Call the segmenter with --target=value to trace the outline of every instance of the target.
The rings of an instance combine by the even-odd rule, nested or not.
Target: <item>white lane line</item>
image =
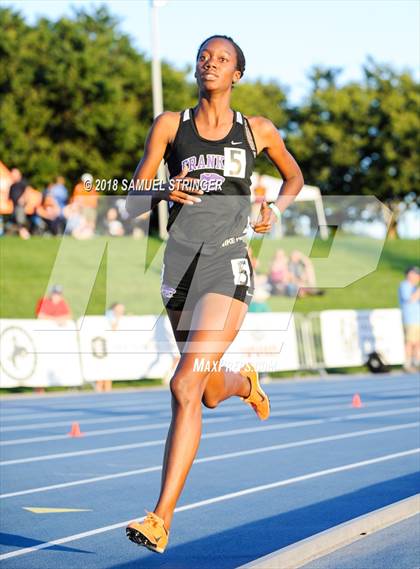
[[[303,414],[309,412],[313,412],[343,409],[348,409],[351,407],[350,403],[325,405],[321,406],[306,407],[297,401],[297,408],[288,405],[286,410],[274,411],[271,414],[272,417],[298,413]],[[1,428],[0,433],[25,430],[31,430],[61,426],[69,427],[70,421],[51,422],[38,424],[37,423],[22,425],[15,425]],[[72,422],[77,421],[82,424],[108,423],[139,419],[140,417],[144,417],[147,421],[151,417],[131,414],[126,416],[114,417],[110,417],[98,419],[88,419],[73,417]],[[391,405],[395,405],[395,401],[371,402],[366,404],[369,408],[374,407],[379,407]],[[223,412],[235,411],[236,414],[240,408],[238,405],[228,405],[223,404],[219,409]],[[165,405],[165,409],[169,413],[162,413],[161,416],[170,418],[170,409]],[[205,414],[208,415],[212,412],[206,411]]]
[[[323,437],[308,439],[275,445],[216,455],[196,459],[193,464],[203,463],[256,454],[261,453],[287,449],[321,443],[338,440],[365,436],[387,432],[409,429],[419,427],[420,422],[412,422],[386,427],[356,431]],[[12,498],[18,496],[39,493],[59,489],[88,484],[152,472],[162,470],[160,465],[127,471],[64,483],[35,488],[2,494],[0,494],[0,499]]]
[[[59,406],[64,410],[76,407],[90,409],[102,408],[105,404],[108,408],[116,408],[123,405],[132,404],[134,397],[148,404],[155,404],[161,402],[169,393],[169,388],[163,388],[157,391],[151,392],[139,389],[125,393],[75,395],[70,393],[61,397],[41,397],[37,395],[32,397],[20,398],[20,402],[15,398],[1,398],[2,412],[15,412],[15,417],[24,417],[33,407],[50,405]],[[298,382],[291,386],[274,380],[268,384],[272,396],[288,400],[295,398],[300,398],[303,394],[307,396],[318,395],[325,392],[329,396],[334,396],[338,397],[351,395],[353,389],[360,389],[366,394],[377,394],[377,387],[373,378],[370,382],[356,380],[343,382],[342,378],[334,379],[328,378],[328,381],[317,381],[312,379],[301,384]],[[412,379],[402,383],[400,378],[391,378],[395,381],[382,384],[381,393],[384,396],[416,394],[416,384]]]
[[[140,425],[129,427],[124,427],[109,429],[87,431],[83,432],[86,437],[99,436],[122,433],[153,430],[168,427],[170,417],[168,417],[168,421],[160,423],[156,423],[145,425]],[[69,440],[69,436],[67,432],[66,434],[42,436],[43,437],[34,437],[18,439],[8,439],[0,441],[0,447],[18,445],[39,442],[48,442],[58,440]],[[415,407],[413,408],[403,408],[399,410],[395,410],[349,415],[339,417],[351,420],[359,420],[360,416],[364,418],[398,415],[403,414],[406,412],[411,413],[417,411],[420,413],[420,408]],[[208,424],[226,422],[233,420],[243,420],[249,418],[248,412],[242,412],[238,413],[238,407],[237,412],[234,416],[207,418],[203,419],[203,424]],[[270,417],[281,417],[297,413],[276,412],[272,412]],[[82,431],[86,422],[81,421]],[[70,428],[70,424],[66,423],[66,427]],[[332,422],[336,418],[330,418]],[[345,406],[347,410],[348,405]]]
[[[420,406],[414,407],[401,407],[397,410],[372,412],[373,413],[361,413],[356,410],[354,415],[350,415],[356,419],[360,416],[373,416],[385,414],[388,415],[398,414],[405,411],[410,412],[416,411],[420,413]],[[306,414],[308,412],[324,411],[344,409],[351,410],[351,404],[344,404],[340,405],[326,406],[302,409],[302,414]],[[298,412],[293,409],[292,410],[285,412],[286,411],[272,412],[269,417],[279,417],[285,415],[294,415]],[[388,403],[369,403],[364,406],[364,408],[380,407],[384,405],[388,405],[390,404],[395,405],[395,402]]]
[[[77,421],[77,422],[85,424],[100,424],[138,420],[142,419],[146,420],[150,420],[152,416],[143,414],[143,410],[138,413],[132,413],[118,416],[99,418],[89,418],[81,417],[73,413],[71,419],[44,423],[38,423],[15,425],[0,427],[0,433],[19,431],[41,429],[63,426],[69,426],[71,422]],[[159,413],[159,416],[166,416],[170,417],[170,405],[165,405],[162,409],[166,413]],[[226,406],[222,409],[227,410],[237,409],[237,406]],[[211,411],[205,411],[204,415],[210,415]]]
[[[350,415],[346,415],[342,416],[343,419],[354,420],[358,420],[361,418],[368,418],[379,417],[392,416],[409,413],[420,413],[420,407],[411,407],[394,410],[386,411],[382,411],[367,413],[363,413],[359,414],[357,413]]]
[[[76,413],[88,413],[90,417],[92,412],[96,412],[107,413],[113,410],[106,406],[99,406],[95,407],[83,409],[77,407],[73,410],[65,411],[53,411],[48,413],[36,414],[37,413],[12,416],[9,416],[2,414],[1,421],[1,425],[9,421],[18,421],[34,419],[41,419],[53,417],[59,418],[63,416],[73,415]],[[159,405],[150,405],[144,401],[137,401],[139,402],[134,402],[129,405],[115,406],[117,411],[123,410],[127,408],[135,407],[139,408],[139,413],[142,412],[140,408],[147,406],[147,411],[151,410],[156,411],[168,409],[168,404],[170,401],[160,403]]]
[[[132,407],[138,407],[140,412],[140,408],[146,404],[148,410],[167,410],[170,399],[160,401],[162,402],[154,401],[152,404],[142,399],[141,400],[128,402],[123,404],[109,405],[104,405],[101,401],[102,405],[90,406],[77,406],[73,409],[65,410],[57,412],[25,414],[9,415],[3,412],[0,418],[1,425],[9,421],[13,421],[48,418],[56,417],[59,418],[77,413],[89,413],[93,411],[103,411],[105,413],[114,409],[121,410],[128,409]],[[269,393],[274,402],[278,402],[286,406],[292,403],[301,406],[325,402],[326,397],[320,396],[311,399],[306,393],[303,401],[299,396],[286,399],[278,396],[277,394]],[[341,400],[351,398],[353,393],[351,391],[344,393],[335,395],[327,394],[329,400],[334,399]],[[362,398],[363,400],[363,395],[368,398],[370,394],[378,394],[374,391],[370,392],[363,391]],[[419,393],[412,393],[414,399],[419,398]],[[386,403],[383,401],[373,401],[369,404],[378,403]],[[394,390],[399,396],[404,393]],[[381,392],[381,395],[386,397],[386,393]],[[391,401],[385,401],[389,404]],[[267,390],[270,391],[270,386]]]
[[[158,446],[166,443],[166,439],[149,441],[89,449],[78,451],[48,454],[49,455],[38,455],[30,457],[1,461],[0,466],[4,466],[52,460],[77,456],[84,456],[147,447]],[[323,419],[318,419],[298,421],[262,426],[226,430],[203,434],[201,439],[208,439],[253,433],[257,432],[259,433],[277,430],[315,425],[319,425],[327,423],[340,422],[347,420],[340,416]],[[406,414],[410,412],[418,412],[417,408],[401,411],[397,414]],[[369,414],[360,414],[357,418],[369,416]],[[353,416],[349,416],[348,419],[353,419]],[[378,416],[377,412],[374,416]]]
[[[0,433],[11,432],[29,430],[44,429],[63,426],[68,428],[72,422],[76,421],[84,425],[89,424],[103,424],[116,422],[135,421],[142,419],[149,421],[151,420],[151,415],[144,415],[140,414],[132,414],[122,415],[118,417],[94,418],[86,418],[75,416],[73,413],[72,421],[68,420],[44,423],[37,423],[22,425],[15,425],[3,427],[0,428]],[[170,406],[165,406],[165,413],[160,413],[159,417],[171,417],[171,413]],[[227,405],[223,407],[223,411],[237,410],[240,408],[236,405]],[[203,411],[203,416],[205,417],[211,415],[211,411]]]
[[[139,418],[150,419],[150,415],[144,415],[144,410],[139,409],[138,414],[132,412],[126,415],[122,414],[118,416],[99,418],[91,418],[89,414],[86,418],[77,414],[81,410],[76,410],[71,412],[46,414],[42,415],[43,418],[56,417],[60,418],[69,415],[74,419],[71,420],[87,423],[105,423],[119,421],[123,421],[129,418]],[[5,421],[0,417],[0,432],[6,432],[22,430],[30,430],[42,428],[46,428],[60,426],[64,426],[69,424],[69,420],[40,423],[26,423],[15,425],[9,425],[3,426]],[[147,407],[148,410],[170,412],[170,400],[165,404],[153,407]],[[222,410],[230,410],[238,408],[233,405],[224,405]],[[296,402],[296,408],[300,410],[303,406],[301,402]],[[107,413],[107,408],[103,408],[103,413]],[[138,404],[134,404],[138,407],[140,407]],[[320,400],[321,402],[326,400]]]
[[[74,413],[71,422],[77,421],[84,424],[104,424],[119,421],[131,421],[149,417],[146,415],[142,415],[139,411],[139,414],[130,414],[116,418],[117,417],[95,418],[85,418],[78,416],[74,418],[75,414]],[[62,421],[43,423],[36,423],[24,425],[15,425],[0,428],[0,433],[27,430],[43,429],[70,425],[70,419]]]
[[[35,419],[43,419],[53,417],[59,418],[63,416],[72,415],[76,413],[88,413],[90,415],[93,411],[105,413],[123,410],[135,407],[139,408],[139,413],[143,411],[140,410],[146,405],[148,411],[154,410],[152,411],[167,410],[170,405],[170,398],[162,399],[160,402],[153,402],[153,404],[144,400],[132,401],[123,405],[114,405],[80,406],[76,406],[72,409],[59,411],[53,411],[49,413],[36,413],[28,414],[8,415],[3,412],[0,418],[0,423],[3,424],[9,421],[15,421]],[[275,401],[279,401],[278,397],[274,395],[273,398]],[[290,401],[285,399],[284,403],[286,404]],[[282,398],[279,402],[283,402]],[[312,402],[316,402],[315,398]],[[24,423],[22,427],[26,426]],[[318,400],[322,401],[319,397]]]
[[[71,414],[75,412],[86,413],[94,411],[96,412],[104,410],[106,412],[135,407],[140,407],[146,404],[148,409],[151,408],[159,409],[164,405],[166,409],[169,402],[170,403],[169,389],[159,400],[151,401],[141,399],[134,401],[131,399],[122,403],[117,403],[110,405],[105,401],[98,402],[98,405],[66,405],[60,406],[61,411],[43,412],[35,412],[30,414],[23,412],[16,414],[10,414],[5,411],[4,406],[2,409],[2,415],[0,421],[15,420],[15,421],[28,419],[47,418],[53,415],[56,416]],[[285,397],[274,393],[269,395],[274,401],[287,403],[293,400],[297,401],[296,397]],[[337,394],[337,398],[341,397]]]
[[[5,425],[6,421],[3,414],[0,418],[0,428],[2,432],[17,430],[31,430],[35,428],[46,428],[50,426],[68,425],[68,420],[42,423],[24,423],[16,425]],[[151,415],[139,415],[145,411],[140,402],[136,402],[129,406],[119,407],[118,411],[123,410],[127,407],[139,407],[138,414],[131,412],[125,416],[122,414],[118,416],[99,418],[97,422],[111,422],[121,420],[125,420],[126,416],[147,418]],[[71,411],[61,412],[52,412],[49,414],[44,414],[39,416],[33,415],[22,416],[25,420],[31,418],[60,418],[67,415],[74,416],[79,413],[88,413],[92,410],[85,411],[78,409]],[[170,410],[170,400],[165,403],[155,406],[147,406],[147,411],[166,411]],[[93,423],[97,420],[89,414],[85,419],[82,415],[78,420],[77,417],[73,420],[84,421],[88,421]],[[296,407],[300,409],[305,403],[299,401],[295,401]],[[312,404],[318,402],[325,402],[325,399],[320,398],[309,402]],[[103,413],[108,413],[108,407],[97,408]],[[225,405],[224,408],[231,409],[236,408],[231,405]],[[289,407],[289,402],[285,402],[285,406]]]
[[[157,410],[167,408],[168,403],[170,403],[170,398],[166,396],[159,401],[150,402],[143,399],[136,400],[121,404],[109,405],[104,401],[97,405],[86,405],[82,406],[76,405],[72,407],[64,407],[59,410],[53,410],[49,412],[45,408],[42,412],[11,414],[2,413],[1,422],[26,420],[35,419],[45,419],[53,416],[58,417],[70,415],[76,413],[88,413],[88,414],[101,412],[108,413],[113,413],[134,407],[141,409],[147,407],[147,409]],[[51,404],[56,402],[50,401]],[[56,405],[53,409],[57,409]]]
[[[165,439],[105,447],[78,451],[41,455],[25,458],[16,459],[0,462],[0,466],[4,466],[36,462],[78,456],[83,456],[102,453],[141,448],[144,447],[157,446],[165,444],[166,439]],[[302,421],[262,427],[263,426],[231,430],[225,430],[213,433],[202,434],[201,439],[215,438],[255,432],[267,431],[294,427],[320,424],[326,421],[318,419],[316,420]]]
[[[175,508],[175,512],[181,512],[228,500],[263,491],[281,487],[304,481],[359,468],[420,453],[420,448],[416,448],[405,451],[382,456],[371,459],[313,472],[303,475],[281,480],[271,483],[253,487],[203,500]],[[68,536],[26,548],[22,548],[0,555],[0,560],[26,555],[37,551],[103,533],[126,526],[133,518],[132,516],[130,519],[114,524]]]
[[[82,434],[87,437],[131,432],[146,431],[165,428],[169,427],[170,423],[168,419],[166,422],[149,424],[150,425],[142,425],[109,429],[87,431]],[[8,446],[39,442],[47,442],[57,440],[69,440],[69,434],[67,433],[62,435],[54,435],[21,439],[16,439],[4,440],[0,442],[0,446]],[[211,424],[231,421],[233,419],[237,419],[238,417],[229,416],[227,417],[214,417],[216,418],[203,419],[203,424]],[[83,427],[84,423],[82,420],[81,427]],[[67,423],[68,429],[71,426]]]

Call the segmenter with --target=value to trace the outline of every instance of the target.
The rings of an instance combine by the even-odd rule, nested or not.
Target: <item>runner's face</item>
[[[195,74],[199,87],[206,91],[226,90],[231,88],[232,84],[240,79],[241,73],[236,69],[237,63],[237,59],[236,52],[231,42],[222,38],[216,38],[206,43],[202,48],[197,61]]]

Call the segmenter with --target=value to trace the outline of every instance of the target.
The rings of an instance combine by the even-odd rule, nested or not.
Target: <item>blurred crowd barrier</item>
[[[80,386],[86,383],[104,380],[130,380],[168,377],[179,357],[168,318],[164,315],[123,316],[116,331],[112,329],[107,318],[103,316],[88,316],[59,325],[51,321],[32,319],[0,319],[0,388],[23,387]],[[398,365],[404,362],[403,328],[399,309],[382,309],[378,310],[330,310],[305,316],[300,314],[292,315],[288,312],[248,313],[241,329],[220,363],[234,372],[249,361],[261,372],[288,371],[359,366],[365,364],[370,354],[377,351],[387,365]],[[204,352],[201,362],[197,357],[197,370],[208,370]]]

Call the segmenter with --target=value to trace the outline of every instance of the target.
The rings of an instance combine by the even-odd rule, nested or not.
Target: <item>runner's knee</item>
[[[184,407],[196,404],[196,405],[201,403],[202,391],[201,385],[199,379],[182,372],[174,375],[170,382],[170,389],[173,396],[178,404]]]

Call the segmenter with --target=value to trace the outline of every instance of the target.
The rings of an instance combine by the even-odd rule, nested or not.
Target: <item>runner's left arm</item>
[[[279,194],[274,203],[282,214],[287,209],[294,200],[304,185],[304,179],[300,168],[295,159],[287,149],[285,144],[278,130],[270,120],[262,117],[256,117],[252,124],[254,136],[259,149],[263,150],[270,160],[276,167],[283,179]],[[266,202],[263,202],[259,218],[254,226],[254,231],[261,233],[265,233],[270,231],[277,218],[273,211],[268,207]]]

